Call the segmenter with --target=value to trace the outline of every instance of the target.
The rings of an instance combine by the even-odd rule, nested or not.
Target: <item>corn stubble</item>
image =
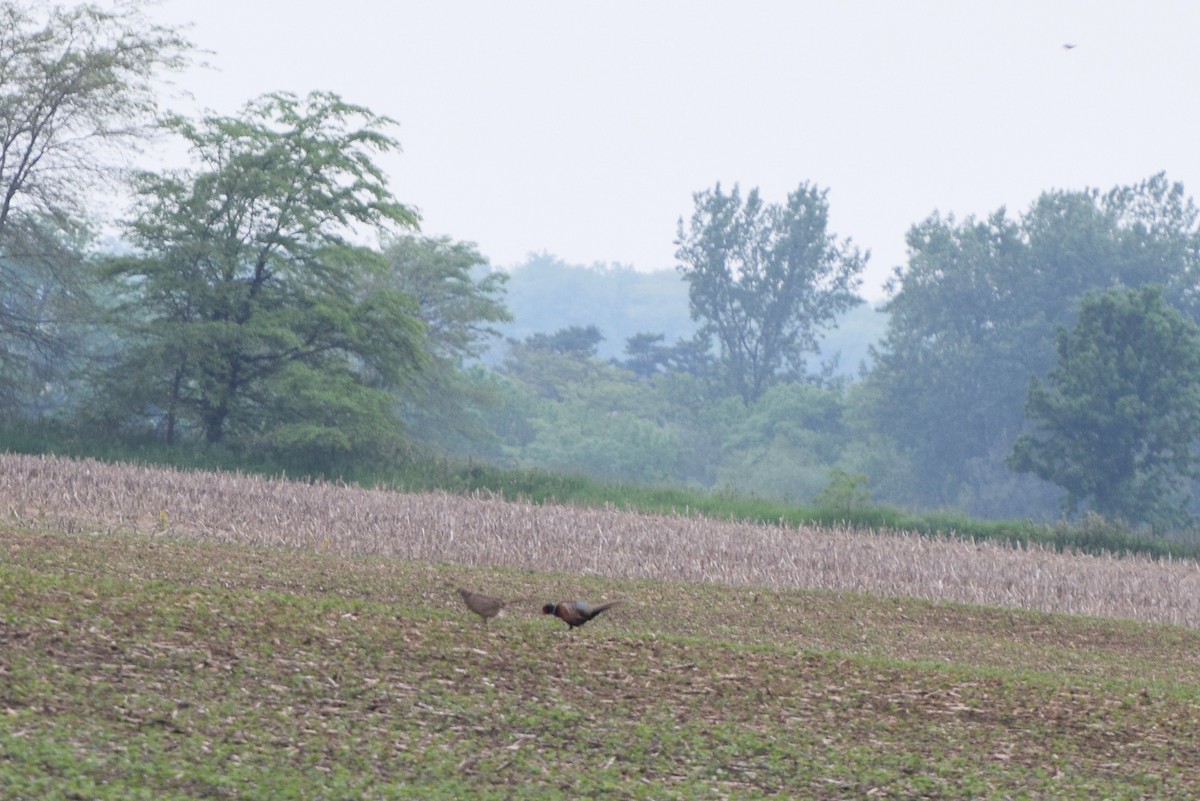
[[[305,483],[231,473],[196,472],[53,457],[0,454],[0,497],[9,525],[105,533],[132,531],[226,543],[329,551],[348,556],[368,555],[471,566],[510,566],[617,577],[656,578],[771,587],[841,590],[1200,626],[1200,565],[1189,561],[1155,561],[1143,556],[1101,557],[1058,553],[1051,549],[857,530],[770,526],[710,520],[686,515],[653,515],[615,510],[536,505],[483,494],[467,497],[443,493],[411,494],[332,483]]]

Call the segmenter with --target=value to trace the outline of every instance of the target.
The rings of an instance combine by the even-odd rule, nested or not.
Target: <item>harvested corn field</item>
[[[158,533],[212,542],[315,550],[347,556],[368,555],[478,567],[520,567],[617,578],[651,578],[784,588],[830,589],[1200,626],[1200,565],[1186,561],[1156,561],[1140,556],[1100,557],[1058,553],[1050,549],[847,529],[799,528],[716,521],[684,515],[662,516],[603,509],[543,506],[485,496],[465,497],[441,493],[412,494],[327,483],[306,483],[235,474],[216,474],[36,456],[6,455],[0,458],[0,499],[10,524],[77,531]]]

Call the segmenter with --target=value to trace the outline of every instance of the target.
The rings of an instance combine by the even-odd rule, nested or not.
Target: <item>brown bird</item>
[[[542,613],[554,615],[566,622],[572,628],[581,626],[604,611],[620,603],[616,601],[597,605],[593,605],[581,600],[563,602],[543,605]]]
[[[501,612],[505,605],[505,601],[499,598],[479,593],[463,588],[458,588],[457,592],[461,595],[468,609],[480,616],[485,626],[486,626],[490,618],[496,617]]]

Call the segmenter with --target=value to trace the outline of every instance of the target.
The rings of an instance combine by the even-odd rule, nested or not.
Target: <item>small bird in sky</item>
[[[557,603],[550,603],[543,606],[543,613],[557,616],[565,622],[572,628],[581,626],[604,611],[620,603],[619,601],[615,601],[597,605],[593,605],[585,601],[576,600]]]
[[[499,598],[479,593],[463,588],[458,588],[457,592],[461,595],[468,609],[480,616],[485,626],[486,626],[490,618],[497,617],[505,606],[505,601]]]
[[[1063,48],[1068,51],[1074,49],[1077,45],[1074,43],[1065,43],[1064,45],[1063,43]]]

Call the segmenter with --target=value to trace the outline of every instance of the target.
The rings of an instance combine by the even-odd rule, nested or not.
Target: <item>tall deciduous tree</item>
[[[1036,429],[1019,437],[1008,462],[1013,469],[1034,474],[1066,490],[1066,511],[1075,512],[1084,502],[1098,512],[1136,523],[1148,523],[1160,528],[1186,521],[1187,499],[1183,482],[1198,475],[1196,445],[1200,440],[1200,328],[1165,302],[1160,287],[1149,286],[1138,289],[1119,288],[1085,298],[1075,327],[1060,330],[1057,339],[1058,362],[1044,383],[1034,378],[1028,395],[1028,413]]]
[[[164,70],[182,68],[191,45],[175,29],[151,24],[135,4],[125,4],[110,12],[90,3],[73,8],[57,6],[38,12],[38,6],[6,1],[0,8],[0,243],[23,214],[45,215],[67,230],[86,217],[83,190],[108,176],[114,155],[152,131],[158,104],[153,78]]]
[[[426,339],[431,353],[458,366],[465,359],[479,358],[485,349],[487,341],[501,335],[494,325],[512,320],[503,300],[508,273],[489,270],[487,260],[472,243],[452,241],[449,237],[426,237],[407,235],[392,238],[384,249],[387,271],[381,283],[410,295],[417,303],[419,315],[426,328]]]
[[[1006,471],[1004,460],[1024,424],[1026,394],[1030,376],[1044,376],[1053,367],[1055,330],[1073,324],[1083,295],[1115,286],[1161,285],[1173,307],[1194,310],[1198,245],[1197,210],[1180,187],[1158,174],[1138,184],[1101,193],[1095,190],[1046,192],[1019,218],[1000,210],[982,219],[933,216],[912,227],[908,235],[909,259],[890,284],[889,329],[868,379],[876,424],[913,460],[912,473],[921,479],[915,496],[895,499],[903,502],[958,506],[974,513],[998,516],[1028,513],[1034,503],[1052,513],[1055,500],[1034,482]]]
[[[402,414],[413,439],[444,451],[463,451],[494,437],[483,421],[482,408],[500,404],[492,383],[471,379],[464,373],[470,361],[480,359],[490,341],[501,336],[495,325],[512,320],[503,300],[508,273],[489,269],[487,261],[471,243],[453,241],[449,238],[408,235],[392,238],[383,250],[388,270],[377,278],[374,285],[404,292],[416,301],[416,313],[424,325],[430,363],[401,391]]]
[[[11,410],[28,385],[44,388],[52,379],[50,367],[61,365],[68,352],[72,317],[79,314],[84,299],[80,247],[96,206],[88,192],[102,185],[108,193],[124,153],[154,129],[157,100],[153,78],[185,64],[190,45],[175,29],[152,24],[141,12],[138,3],[126,3],[108,11],[90,3],[70,8],[32,3],[0,2],[0,297],[0,393]]]
[[[984,220],[931,217],[910,230],[907,240],[910,254],[908,268],[890,288],[895,292],[887,307],[891,317],[886,338],[875,354],[876,366],[867,379],[874,391],[869,396],[878,428],[891,435],[910,456],[916,474],[921,477],[921,497],[897,499],[945,506],[960,501],[959,491],[970,472],[990,457],[1001,461],[1022,426],[1022,404],[1030,373],[1038,366],[1048,370],[1051,359],[1038,348],[1029,348],[1029,338],[1041,339],[1033,329],[1045,322],[1018,309],[1028,288],[1021,275],[1028,266],[1028,248],[1018,224],[1001,210]]]
[[[828,232],[827,191],[805,183],[789,195],[785,205],[764,204],[755,188],[743,200],[737,185],[728,195],[718,186],[694,195],[695,209],[688,226],[679,220],[676,259],[688,285],[693,318],[702,323],[702,333],[715,340],[731,387],[749,405],[775,380],[804,377],[806,353],[816,352],[821,330],[832,322],[837,314],[862,301],[855,293],[869,254],[863,254],[848,240],[841,240]]]
[[[139,322],[139,343],[114,375],[127,409],[153,420],[171,440],[182,428],[199,430],[209,443],[223,442],[231,430],[294,449],[310,446],[315,453],[336,453],[386,439],[396,422],[387,420],[388,394],[424,357],[421,327],[413,300],[398,289],[371,283],[387,265],[378,252],[358,244],[367,230],[416,226],[416,214],[395,200],[373,156],[397,145],[387,133],[391,121],[328,93],[313,93],[303,99],[276,93],[250,102],[239,117],[209,117],[197,123],[175,117],[170,126],[188,142],[199,166],[196,170],[139,176],[137,210],[126,229],[139,254],[113,262],[111,274],[125,281],[127,316]]]

